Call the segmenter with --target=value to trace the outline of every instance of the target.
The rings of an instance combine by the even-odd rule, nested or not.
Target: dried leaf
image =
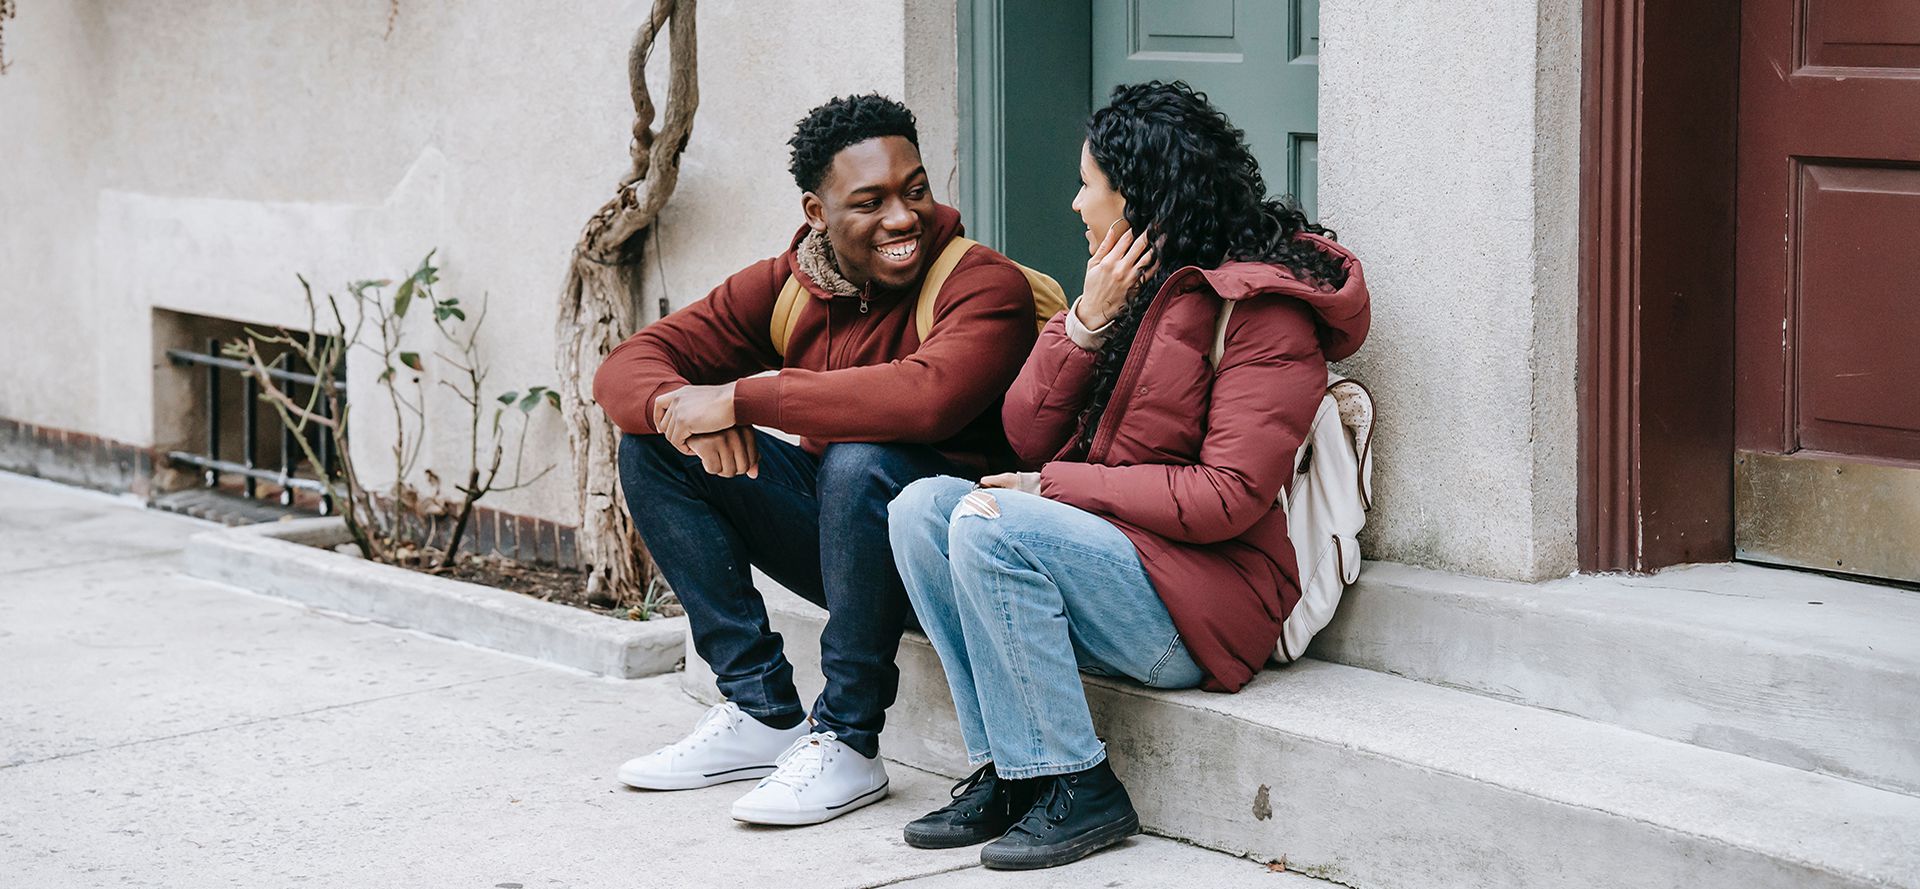
[[[411,277],[401,283],[394,297],[394,313],[396,317],[404,318],[414,295],[415,279]]]
[[[390,285],[390,279],[376,279],[374,280],[361,280],[348,283],[348,288],[351,294],[357,299],[365,299],[365,290],[383,288]]]

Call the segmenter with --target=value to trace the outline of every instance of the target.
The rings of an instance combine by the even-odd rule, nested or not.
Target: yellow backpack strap
[[[962,237],[955,237],[948,244],[929,269],[917,298],[915,320],[917,335],[923,343],[932,329],[935,306],[940,289],[961,259],[978,242]]]
[[[1020,269],[1026,276],[1034,298],[1036,323],[1037,329],[1043,329],[1055,315],[1067,308],[1067,302],[1064,290],[1054,278],[1040,271],[1021,265]]]
[[[776,299],[771,319],[770,337],[775,351],[784,359],[793,326],[805,304],[803,288],[796,276],[790,275],[786,280]]]
[[[962,257],[979,242],[957,236],[948,245],[929,270],[918,297],[915,320],[919,337],[924,342],[932,328],[935,306],[940,289]],[[1016,263],[1028,283],[1035,304],[1036,328],[1044,328],[1051,318],[1067,307],[1064,290],[1054,278],[1042,272]]]

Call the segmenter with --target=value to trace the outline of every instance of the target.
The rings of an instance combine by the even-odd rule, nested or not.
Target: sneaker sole
[[[751,824],[775,826],[801,826],[823,823],[885,798],[888,794],[890,781],[873,790],[840,804],[819,809],[799,810],[779,810],[746,808],[736,804],[732,810],[732,816],[735,820]]]
[[[981,832],[975,833],[967,833],[956,831],[934,831],[916,828],[910,823],[903,831],[903,839],[909,847],[926,850],[937,850],[959,848],[985,843],[999,838],[1005,834],[1007,827],[992,833]]]
[[[1141,832],[1137,814],[1061,844],[1016,852],[996,850],[991,846],[982,849],[981,863],[989,869],[1008,870],[1023,870],[1049,868],[1073,862],[1120,842]]]
[[[618,779],[624,784],[635,789],[665,791],[694,789],[747,780],[757,780],[773,773],[776,766],[770,763],[764,765],[748,766],[710,774],[689,773],[683,774],[651,775],[630,773],[624,770],[619,772]]]

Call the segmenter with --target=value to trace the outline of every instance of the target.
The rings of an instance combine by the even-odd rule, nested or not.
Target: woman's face
[[[1083,142],[1079,165],[1080,188],[1071,206],[1079,214],[1087,228],[1086,235],[1090,255],[1097,249],[1115,223],[1125,219],[1126,202],[1120,193],[1112,188],[1108,178],[1095,162],[1086,143]]]

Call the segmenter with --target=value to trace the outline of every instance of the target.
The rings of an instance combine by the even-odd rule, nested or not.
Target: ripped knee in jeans
[[[963,497],[955,507],[949,519],[957,521],[960,517],[970,515],[990,519],[997,519],[1001,514],[996,498],[987,489],[975,489]]]

